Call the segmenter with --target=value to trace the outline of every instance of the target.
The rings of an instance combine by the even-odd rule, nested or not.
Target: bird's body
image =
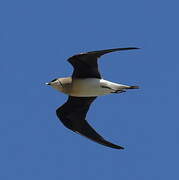
[[[73,131],[82,135],[98,143],[112,148],[119,149],[124,149],[123,147],[112,143],[106,140],[100,135],[90,126],[86,120],[86,115],[92,102],[99,96],[105,95],[113,93],[119,93],[124,92],[129,89],[137,89],[139,86],[130,86],[116,83],[108,81],[103,79],[98,69],[98,65],[97,60],[104,54],[116,51],[137,49],[139,48],[130,47],[128,48],[120,48],[95,51],[84,53],[78,54],[71,57],[68,60],[74,68],[73,73],[71,77],[57,78],[46,84],[50,85],[57,90],[68,95],[69,95],[68,99],[65,104],[64,104],[55,111],[58,117],[65,126]]]
[[[62,92],[71,96],[80,97],[93,97],[110,94],[111,93],[116,93],[123,92],[125,88],[126,89],[131,87],[129,86],[112,82],[103,79],[93,78],[84,78],[72,79],[71,77],[68,77],[64,78],[60,78],[56,80],[60,82],[59,85],[57,84],[52,85],[54,88]]]

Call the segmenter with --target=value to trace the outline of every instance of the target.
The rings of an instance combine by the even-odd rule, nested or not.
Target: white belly
[[[88,78],[86,79],[77,79],[73,80],[72,87],[70,94],[71,96],[82,97],[86,97],[99,96],[109,94],[113,92],[115,91],[109,88],[107,88],[103,87],[106,86],[110,84],[110,83],[118,85],[115,83],[114,83],[101,79],[92,78]]]

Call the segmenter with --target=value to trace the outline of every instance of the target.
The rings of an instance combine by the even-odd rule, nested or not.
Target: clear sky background
[[[0,127],[0,180],[7,180],[67,180],[71,179],[78,180],[101,180],[117,179],[126,180],[159,180],[178,179],[179,155],[179,121],[178,114],[179,100],[178,96],[179,88],[179,48],[178,1],[170,0],[152,0],[148,1],[142,0],[129,1],[115,0],[87,0],[54,0],[50,1],[42,0],[21,1],[1,0],[0,5],[0,73],[1,90],[0,97],[1,116]],[[100,58],[100,68],[104,78],[116,82],[132,85],[138,85],[142,88],[138,90],[132,90],[122,94],[114,94],[98,98],[92,105],[87,117],[91,125],[108,140],[125,147],[125,150],[111,149],[95,143],[66,129],[56,117],[55,110],[67,100],[66,96],[43,84],[57,77],[70,76],[73,69],[66,59],[76,53],[110,48],[139,46],[141,50],[126,51],[109,54]]]

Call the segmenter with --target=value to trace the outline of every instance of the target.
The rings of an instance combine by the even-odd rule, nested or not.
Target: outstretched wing
[[[75,97],[69,96],[67,102],[56,110],[56,113],[58,117],[66,127],[77,133],[78,133],[98,143],[112,148],[120,149],[124,149],[123,147],[116,145],[107,141],[94,130],[85,119],[91,103],[97,98],[95,97]]]
[[[75,55],[69,58],[68,61],[71,63],[74,68],[74,70],[72,76],[74,78],[97,78],[101,79],[101,77],[100,73],[98,69],[98,64],[97,59],[101,56],[107,53],[113,52],[116,51],[127,50],[138,49],[140,48],[133,47],[130,47],[126,48],[119,48],[111,49],[96,51],[88,52]]]

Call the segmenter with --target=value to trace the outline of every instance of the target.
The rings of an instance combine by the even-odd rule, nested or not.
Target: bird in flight
[[[118,51],[140,49],[135,47],[130,47],[126,48],[118,48],[103,50],[81,53],[73,56],[68,59],[68,62],[73,66],[74,70],[71,77],[57,78],[46,84],[51,86],[57,90],[68,95],[68,99],[65,104],[64,104],[55,111],[58,117],[64,125],[71,130],[96,142],[105,146],[117,149],[124,149],[123,147],[112,143],[106,140],[94,130],[86,120],[86,115],[92,102],[99,96],[114,93],[120,93],[124,92],[129,89],[136,89],[140,87],[136,86],[130,86],[116,83],[108,81],[103,79],[98,69],[98,59],[103,55],[107,53]]]

